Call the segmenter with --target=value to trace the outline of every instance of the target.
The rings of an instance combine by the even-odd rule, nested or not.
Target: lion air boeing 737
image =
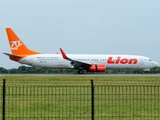
[[[79,74],[83,74],[83,70],[85,70],[89,72],[103,72],[107,69],[137,69],[148,70],[157,66],[159,65],[154,61],[147,57],[134,55],[115,55],[107,54],[109,55],[104,55],[96,54],[98,55],[92,54],[65,54],[65,53],[60,47],[60,50],[61,54],[44,54],[28,49],[26,46],[12,30],[11,28],[6,28],[6,30],[10,47],[12,54],[8,53],[3,53],[6,55],[12,60],[18,62],[22,64],[26,64],[31,66],[49,68],[60,68],[64,69],[69,68],[77,69]]]

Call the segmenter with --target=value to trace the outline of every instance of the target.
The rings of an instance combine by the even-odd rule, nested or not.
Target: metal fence
[[[101,119],[99,120],[160,120],[160,86],[140,85],[132,85],[128,86],[124,85],[119,85],[121,86],[95,86],[95,119],[97,120]]]
[[[53,85],[47,86],[9,86],[5,85],[5,81],[4,79],[2,90],[2,111],[1,109],[2,115],[2,119],[11,120],[82,120],[89,120],[93,119],[98,120],[160,120],[160,86],[150,85],[116,85],[94,86],[93,81],[91,81],[91,86],[51,86]]]

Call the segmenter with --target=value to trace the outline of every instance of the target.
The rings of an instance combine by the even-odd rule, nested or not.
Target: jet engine
[[[91,65],[88,69],[88,72],[104,72],[106,70],[106,66],[103,64],[95,64]]]

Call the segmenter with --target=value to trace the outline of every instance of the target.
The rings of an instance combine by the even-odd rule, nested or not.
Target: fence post
[[[3,97],[2,102],[2,108],[3,106],[2,111],[2,120],[5,120],[5,90],[6,86],[5,88],[6,81],[7,80],[3,79],[3,89],[2,87],[3,91],[2,90],[3,94],[2,92]]]
[[[91,81],[91,108],[92,112],[91,110],[92,117],[92,120],[94,120],[94,84],[92,78]]]

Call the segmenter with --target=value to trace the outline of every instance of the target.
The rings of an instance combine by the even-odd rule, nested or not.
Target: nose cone
[[[154,61],[153,61],[152,65],[154,66],[152,67],[158,67],[158,63]]]

